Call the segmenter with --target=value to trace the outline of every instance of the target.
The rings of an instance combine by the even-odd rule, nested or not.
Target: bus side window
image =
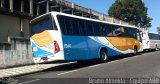
[[[88,36],[93,36],[94,35],[93,31],[92,22],[90,21],[85,21],[85,28]]]
[[[85,21],[81,19],[78,21],[78,23],[79,35],[81,36],[85,36],[86,35],[85,26],[85,22],[84,24]]]
[[[72,35],[73,33],[72,23],[72,19],[68,17],[65,19],[66,32],[67,30],[66,34],[67,32],[67,35]]]
[[[122,27],[118,27],[120,28],[120,36],[126,37],[125,36],[125,31],[124,27],[120,26]]]
[[[71,26],[72,24],[72,28],[73,32],[72,35],[79,35],[79,34],[78,21],[78,20],[74,18],[73,17],[72,22]]]
[[[105,27],[105,36],[113,36],[112,33],[112,25],[108,24],[106,24]]]
[[[113,32],[113,36],[122,36],[121,33],[122,35],[122,31],[120,26],[112,26]]]
[[[116,36],[115,29],[116,31],[116,28],[113,24],[112,26],[112,32],[113,36]]]
[[[130,37],[137,39],[136,30],[131,28],[130,31]]]
[[[59,19],[59,23],[62,33],[66,35],[67,33],[66,25],[65,21],[66,23],[66,18],[62,16],[59,16],[58,19]]]
[[[152,39],[152,34],[150,33],[148,33],[149,39]]]
[[[125,27],[123,27],[124,29],[123,35],[121,36],[128,37],[129,37],[129,28]]]
[[[96,36],[100,36],[100,32],[101,34],[100,29],[101,29],[99,24],[97,22],[93,22],[93,28],[95,37]]]
[[[95,36],[106,36],[104,37],[108,36],[112,36],[112,34],[111,25],[107,24],[100,23],[102,24],[98,23],[92,23],[94,24],[94,28]]]
[[[111,32],[110,27],[108,27],[104,24],[101,24],[101,29],[100,34],[101,36],[105,36],[106,37],[107,35],[108,37]]]
[[[99,36],[104,36],[105,34],[105,28],[103,24],[100,24],[99,27]]]

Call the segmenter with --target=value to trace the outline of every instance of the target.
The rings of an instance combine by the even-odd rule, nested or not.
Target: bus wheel
[[[156,43],[155,50],[158,51],[158,48]]]
[[[107,62],[108,58],[107,50],[102,49],[100,52],[100,60],[102,63]]]
[[[137,47],[135,45],[133,55],[137,55],[138,51],[137,52]]]

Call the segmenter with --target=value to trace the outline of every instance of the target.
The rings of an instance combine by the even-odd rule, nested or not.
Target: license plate
[[[48,57],[42,57],[41,60],[48,60]]]

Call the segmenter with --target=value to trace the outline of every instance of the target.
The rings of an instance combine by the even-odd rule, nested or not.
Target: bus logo
[[[52,44],[53,42],[52,38],[49,32],[47,31],[43,31],[43,32],[33,35],[32,38],[38,46],[42,46],[40,47],[47,45],[48,44]]]

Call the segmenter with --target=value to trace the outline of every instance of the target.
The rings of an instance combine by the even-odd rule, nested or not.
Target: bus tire
[[[155,50],[158,51],[158,48],[156,43],[155,48]]]
[[[138,50],[137,46],[134,46],[134,50],[133,54],[134,56],[137,55],[138,51]]]
[[[108,56],[107,49],[102,49],[100,52],[100,62],[105,63],[103,62],[107,62],[108,58]]]

